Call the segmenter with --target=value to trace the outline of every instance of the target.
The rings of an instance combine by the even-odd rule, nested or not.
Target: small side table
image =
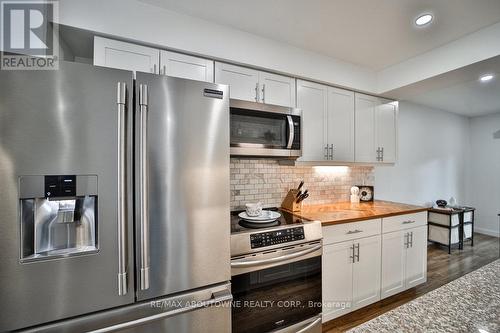
[[[462,249],[462,238],[459,234],[463,234],[463,224],[462,222],[463,214],[463,209],[449,209],[431,208],[428,212],[428,241],[443,245],[448,247],[448,252],[450,255],[451,251],[452,245],[458,244],[458,248]]]
[[[461,233],[462,237],[461,246],[463,250],[463,246],[465,240],[466,241],[470,240],[471,242],[471,246],[473,246],[474,242],[474,232],[475,212],[475,208],[471,207],[459,207],[463,210],[462,225],[462,231]]]

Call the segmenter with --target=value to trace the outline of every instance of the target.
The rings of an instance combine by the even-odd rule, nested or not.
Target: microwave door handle
[[[292,116],[288,115],[287,117],[289,129],[289,135],[288,140],[287,149],[291,149],[294,139],[295,135],[294,130],[294,126]]]
[[[149,232],[148,187],[148,171],[147,140],[148,96],[148,86],[145,84],[139,84],[139,104],[140,108],[139,113],[140,120],[139,153],[139,159],[140,163],[139,167],[140,181],[140,290],[145,290],[149,289],[149,276],[150,270],[149,261]]]
[[[320,244],[315,246],[314,246],[307,249],[287,254],[272,258],[259,260],[255,260],[239,261],[231,262],[231,266],[236,268],[241,267],[248,267],[260,265],[265,265],[269,264],[288,260],[307,255],[308,254],[322,249],[322,245]]]

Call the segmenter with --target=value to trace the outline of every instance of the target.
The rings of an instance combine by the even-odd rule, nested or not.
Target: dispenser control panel
[[[76,175],[49,175],[45,177],[45,197],[57,197],[76,196]]]

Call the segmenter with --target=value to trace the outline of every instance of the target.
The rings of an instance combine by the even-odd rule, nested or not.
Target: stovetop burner
[[[282,216],[275,221],[268,223],[254,223],[243,220],[237,216],[243,211],[237,211],[231,212],[231,234],[235,233],[246,232],[257,229],[262,229],[274,227],[279,226],[286,226],[296,224],[300,224],[308,221],[292,214],[274,207],[275,208],[265,208],[265,210],[270,210],[280,212]]]
[[[272,222],[264,223],[259,223],[251,222],[243,220],[240,220],[238,223],[241,227],[251,229],[260,229],[264,228],[277,226],[281,224],[281,223],[278,218],[278,220]]]

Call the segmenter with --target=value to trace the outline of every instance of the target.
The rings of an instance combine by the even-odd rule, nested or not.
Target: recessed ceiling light
[[[415,24],[418,26],[423,26],[428,24],[432,21],[433,17],[431,14],[424,14],[422,15],[421,15],[415,20]]]
[[[491,74],[488,74],[484,75],[480,77],[480,81],[485,82],[492,80],[494,76]]]

